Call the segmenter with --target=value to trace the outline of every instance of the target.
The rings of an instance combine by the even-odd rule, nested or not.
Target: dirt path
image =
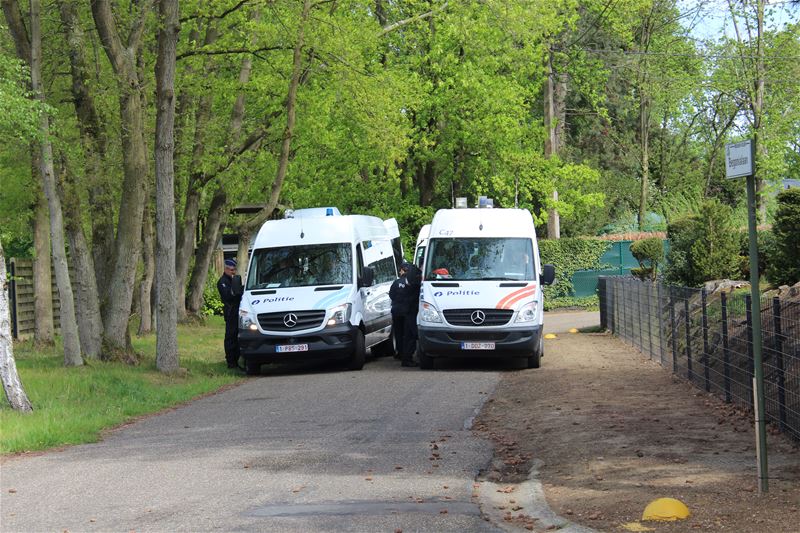
[[[757,496],[755,441],[751,418],[677,378],[619,340],[605,334],[560,334],[557,339],[546,341],[542,368],[507,373],[477,420],[475,429],[488,435],[495,443],[495,460],[485,479],[512,486],[526,478],[532,466],[537,464],[546,499],[553,511],[568,520],[601,531],[630,531],[641,525],[658,532],[727,531],[739,533],[800,532],[800,450],[782,436],[770,434],[768,439],[770,490],[766,496]],[[673,497],[685,502],[692,514],[688,520],[671,523],[644,522],[637,524],[647,503],[659,497]],[[510,527],[531,527],[530,521],[508,521]]]

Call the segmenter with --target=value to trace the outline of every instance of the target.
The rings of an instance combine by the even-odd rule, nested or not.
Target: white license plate
[[[308,351],[308,344],[296,344],[294,345],[280,345],[276,346],[276,352],[297,352]]]
[[[461,342],[461,350],[495,350],[495,342]]]

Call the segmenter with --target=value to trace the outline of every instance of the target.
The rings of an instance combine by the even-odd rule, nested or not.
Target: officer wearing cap
[[[413,358],[416,349],[418,336],[417,319],[421,286],[421,272],[419,268],[412,263],[405,263],[406,271],[405,275],[406,289],[404,296],[407,301],[406,313],[404,321],[404,336],[402,344],[403,350],[401,357],[401,363],[403,367],[413,367],[417,365]]]
[[[237,262],[233,259],[227,259],[224,263],[224,272],[218,281],[217,286],[220,298],[223,303],[223,314],[225,321],[225,337],[224,341],[225,355],[228,368],[237,368],[240,354],[238,336],[239,307],[243,292],[242,279],[236,272]]]
[[[403,346],[403,341],[405,333],[405,319],[408,309],[407,286],[405,275],[408,269],[408,263],[404,262],[399,266],[399,276],[392,284],[389,291],[389,296],[391,300],[392,332],[396,354],[399,358],[404,354]]]

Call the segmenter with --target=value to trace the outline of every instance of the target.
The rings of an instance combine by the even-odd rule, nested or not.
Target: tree
[[[177,303],[175,295],[175,244],[174,167],[174,135],[176,48],[179,34],[178,0],[160,0],[158,9],[160,22],[158,29],[158,56],[155,73],[157,89],[156,96],[157,113],[155,151],[156,189],[156,289],[157,329],[156,362],[159,370],[166,373],[176,372],[179,367],[177,347]]]
[[[11,337],[10,318],[5,260],[2,244],[0,242],[0,376],[6,396],[12,408],[19,411],[28,412],[34,410],[24,390],[18,374],[13,354],[13,341]]]

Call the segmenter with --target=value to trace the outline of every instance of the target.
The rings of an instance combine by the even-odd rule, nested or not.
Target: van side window
[[[371,267],[374,271],[374,279],[376,284],[389,283],[393,281],[396,277],[396,269],[393,249],[391,241],[387,240],[373,240],[371,241],[364,241],[360,244],[364,265]]]

